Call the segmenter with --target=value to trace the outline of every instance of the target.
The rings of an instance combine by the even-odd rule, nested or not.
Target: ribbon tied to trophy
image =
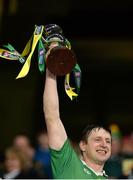
[[[49,24],[44,26],[42,25],[39,26],[35,25],[35,29],[31,37],[27,43],[22,53],[19,53],[11,44],[5,45],[3,46],[7,49],[0,49],[0,57],[1,57],[8,60],[16,60],[23,64],[22,68],[17,77],[15,78],[17,79],[25,77],[28,73],[30,68],[32,56],[37,46],[38,46],[38,67],[40,72],[43,73],[45,70],[45,66],[47,66],[48,70],[55,75],[60,76],[65,76],[64,87],[65,85],[65,91],[71,100],[78,96],[80,90],[81,82],[81,70],[77,62],[76,56],[74,52],[71,47],[71,45],[67,38],[64,37],[61,27],[55,24]],[[75,81],[76,87],[76,91],[75,93],[75,88],[71,87],[70,84],[70,76],[71,72],[73,73]]]

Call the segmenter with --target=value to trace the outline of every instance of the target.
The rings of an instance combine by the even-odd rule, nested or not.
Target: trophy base
[[[46,59],[46,63],[47,67],[52,74],[53,72],[53,74],[58,76],[62,76],[66,74],[70,73],[76,64],[77,60],[76,62],[76,57],[73,51],[65,47],[61,47],[57,46],[53,48],[52,48],[49,54]]]

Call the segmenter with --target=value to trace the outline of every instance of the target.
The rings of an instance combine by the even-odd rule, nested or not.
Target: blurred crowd
[[[108,174],[111,179],[133,179],[133,132],[132,132],[128,134],[123,136],[121,131],[120,130],[119,126],[116,124],[111,124],[110,127],[110,129],[112,133],[112,154],[110,158],[106,163],[104,168],[107,174]]]
[[[6,148],[5,151],[4,155],[1,159],[0,168],[0,178],[5,179],[52,179],[51,165],[50,162],[50,155],[48,143],[48,139],[47,132],[43,131],[44,132],[39,132],[37,135],[36,141],[37,141],[36,146],[31,145],[31,141],[29,137],[28,136],[24,134],[20,134],[16,135],[12,142],[10,147]]]
[[[31,141],[29,137],[27,135],[23,134],[19,134],[15,136],[12,142],[11,146],[5,149],[4,155],[0,160],[0,178],[5,179],[52,179],[52,175],[50,159],[50,153],[48,143],[48,138],[47,131],[42,131],[37,134],[36,141],[36,146],[31,145]],[[121,132],[117,124],[113,124],[109,126],[112,133],[112,154],[110,158],[106,163],[104,168],[110,179],[133,179],[133,133],[131,133],[125,136],[122,136]],[[71,143],[78,155],[81,156],[79,148],[77,142],[71,141]]]

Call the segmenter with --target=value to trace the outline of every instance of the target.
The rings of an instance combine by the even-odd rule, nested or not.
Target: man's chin
[[[103,157],[105,158],[101,157],[99,157],[97,158],[98,164],[102,165],[109,159],[107,158]]]

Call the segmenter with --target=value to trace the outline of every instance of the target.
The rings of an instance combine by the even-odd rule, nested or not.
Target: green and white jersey
[[[104,173],[100,174],[100,175],[96,173],[83,162],[80,159],[72,147],[69,141],[70,140],[66,140],[66,141],[63,146],[59,151],[51,149],[50,148],[51,156],[51,161],[52,165],[53,177],[56,179],[107,179],[107,177]]]

